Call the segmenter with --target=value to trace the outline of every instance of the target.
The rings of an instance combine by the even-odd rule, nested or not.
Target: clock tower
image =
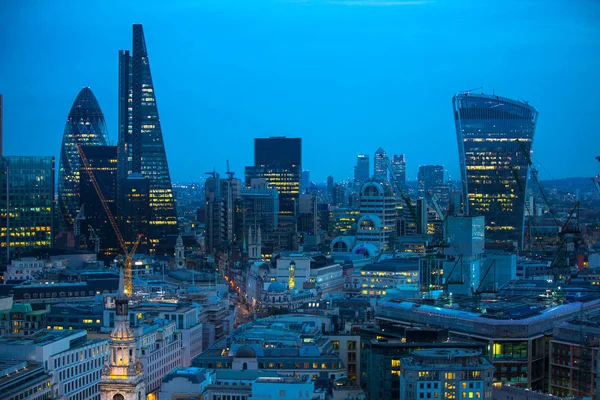
[[[116,315],[114,328],[111,334],[109,358],[102,371],[100,387],[100,400],[146,400],[146,387],[141,364],[136,356],[135,338],[129,323],[129,299],[124,290],[124,271],[121,267],[119,278],[119,288],[115,303]]]

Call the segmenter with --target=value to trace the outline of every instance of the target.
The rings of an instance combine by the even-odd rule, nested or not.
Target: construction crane
[[[89,237],[90,241],[94,242],[94,245],[95,253],[98,254],[100,250],[100,238],[95,231],[91,225],[88,225],[89,235],[90,233]]]
[[[226,175],[228,175],[231,180],[234,176],[235,172],[231,171],[230,169],[229,160],[226,160],[226,167],[227,165]]]
[[[107,204],[107,202],[101,189],[96,179],[81,145],[77,145],[77,149],[79,153],[82,163],[89,176],[91,181],[103,207],[107,217],[115,233],[122,251],[123,251],[125,258],[125,278],[125,293],[129,296],[132,292],[132,258],[141,240],[142,235],[139,233],[137,240],[133,245],[131,250],[128,250],[127,246],[114,217]]]
[[[446,278],[445,274],[444,275],[444,281],[442,284],[443,291],[444,295],[448,296],[448,286],[451,284],[460,284],[464,283],[463,272],[463,270],[462,255],[459,255],[456,260],[454,264],[450,270]],[[460,277],[458,280],[454,280],[450,281],[450,279],[455,270],[459,263],[460,263],[461,269],[460,273]]]
[[[468,95],[471,93],[469,92],[473,92],[477,90],[483,89],[483,87],[477,87],[479,88],[470,89],[462,92],[463,94]]]
[[[80,227],[80,221],[85,220],[84,207],[84,205],[81,205],[81,207],[77,213],[75,218],[74,225],[74,235],[75,245],[77,249],[79,249],[81,244],[80,243],[80,236],[81,232]]]
[[[580,233],[579,228],[579,202],[576,202],[575,206],[572,209],[569,214],[567,219],[563,225],[561,229],[560,234],[562,237],[559,243],[554,257],[549,267],[553,275],[554,282],[558,281],[562,272],[565,272],[567,266],[565,258],[561,256],[567,245],[567,233],[572,234],[576,234]],[[577,221],[575,230],[567,230],[569,224],[574,215],[576,215]],[[562,266],[558,264],[563,264]]]
[[[538,172],[532,162],[530,152],[526,148],[525,144],[517,139],[517,143],[520,145],[521,149],[531,171],[531,175],[536,183],[545,202],[554,221],[556,226],[560,227],[560,224],[553,210],[542,186],[538,178]],[[513,168],[513,174],[521,191],[524,189],[521,187],[517,172]]]
[[[392,180],[397,192],[403,200],[411,215],[415,222],[417,222],[417,215],[414,207],[410,198],[404,192],[396,174],[390,161],[386,154],[383,159],[390,173]]]

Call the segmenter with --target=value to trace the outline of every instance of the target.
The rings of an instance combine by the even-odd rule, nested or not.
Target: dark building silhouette
[[[152,211],[150,207],[150,180],[137,173],[132,173],[121,183],[122,209],[121,225],[120,229],[126,243],[131,244],[135,242],[139,234],[144,234],[149,231],[149,224],[151,217]],[[144,244],[148,239],[145,235],[142,239]]]
[[[54,226],[53,209],[55,186],[55,157],[19,156],[2,157],[2,172],[0,176],[0,239],[4,249],[0,253],[0,262],[8,262],[12,259],[28,254],[36,249],[50,249],[53,245]]]
[[[133,30],[132,52],[126,51],[119,51],[119,140],[118,144],[119,160],[119,176],[122,183],[130,189],[134,186],[142,187],[138,174],[149,180],[148,199],[150,210],[146,235],[152,244],[156,245],[160,239],[168,235],[177,234],[178,230],[175,203],[156,100],[155,88],[153,84],[148,55],[142,25],[134,23]],[[124,200],[128,195],[123,186],[123,193],[118,196]],[[127,182],[126,177],[135,174],[133,182]],[[135,218],[123,214],[123,219]]]
[[[374,167],[373,176],[379,177],[387,180],[388,174],[387,165],[386,167],[385,159],[387,155],[385,151],[381,146],[376,151],[374,155]]]
[[[3,96],[4,95],[0,94],[0,156],[4,155],[3,154]]]
[[[418,175],[418,190],[421,196],[423,192],[430,191],[439,186],[444,185],[444,167],[441,165],[425,165],[419,166]]]
[[[255,165],[250,167],[246,167],[246,186],[250,186],[251,179],[263,179],[268,183],[271,188],[277,189],[279,196],[279,214],[283,217],[287,216],[292,217],[296,215],[297,211],[297,203],[300,192],[301,152],[301,138],[272,137],[270,138],[255,138]]]
[[[84,87],[77,96],[68,115],[61,146],[58,176],[58,200],[60,212],[62,216],[62,229],[66,231],[73,230],[75,218],[80,208],[80,173],[81,161],[76,145],[107,145],[107,131],[104,116],[97,100],[89,87]]]
[[[469,216],[485,216],[486,232],[486,239],[492,241],[517,241],[519,245],[523,244],[523,230],[525,198],[529,168],[527,156],[531,149],[538,115],[538,111],[527,103],[493,95],[465,93],[454,95],[453,102],[459,153],[464,204],[465,211]]]
[[[86,233],[87,250],[95,250],[96,236],[99,241],[99,252],[105,256],[114,256],[120,252],[119,244],[114,230],[110,223],[101,201],[92,183],[87,171],[82,167],[80,171],[80,202],[84,208],[85,220],[81,227],[81,231]],[[108,206],[113,216],[117,216],[117,146],[83,146],[82,148],[96,181],[100,188]]]
[[[404,154],[397,154],[392,156],[391,163],[392,169],[396,178],[400,184],[400,185],[404,186],[406,183],[406,160]]]
[[[370,179],[370,165],[369,156],[365,154],[357,154],[357,162],[354,168],[354,179],[355,185],[359,188],[365,182]]]

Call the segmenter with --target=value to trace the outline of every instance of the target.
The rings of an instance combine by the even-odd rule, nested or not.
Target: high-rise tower
[[[519,245],[523,244],[524,207],[529,167],[525,153],[531,151],[534,133],[539,112],[527,103],[493,95],[475,94],[467,92],[453,96],[454,115],[458,142],[464,205],[466,213],[472,216],[485,216],[486,240],[501,242],[508,241],[518,241]]]
[[[397,154],[392,156],[391,163],[392,169],[394,174],[400,185],[404,186],[406,183],[406,159],[404,154]]]
[[[385,161],[386,153],[382,147],[379,147],[374,155],[374,176],[377,176],[387,180],[387,169]]]
[[[80,190],[79,192],[81,160],[76,145],[107,145],[107,131],[104,116],[97,100],[89,87],[84,87],[77,96],[69,113],[64,131],[60,154],[58,177],[58,202],[64,223],[63,230],[73,230],[74,219],[80,207]]]
[[[152,79],[148,55],[142,25],[134,23],[133,30],[132,52],[126,51],[119,51],[119,164],[121,185],[126,176],[140,174],[149,181],[149,198],[150,216],[147,235],[151,243],[156,244],[163,236],[177,234],[177,218],[168,165],[156,100],[156,94]]]
[[[370,166],[369,156],[365,154],[357,154],[357,162],[354,168],[354,180],[356,185],[360,188],[361,185],[368,180],[369,180],[370,174],[369,170]]]

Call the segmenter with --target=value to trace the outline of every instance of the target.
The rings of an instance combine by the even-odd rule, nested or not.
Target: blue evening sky
[[[380,145],[390,154],[406,153],[409,178],[414,179],[419,165],[436,163],[445,165],[453,179],[458,177],[458,154],[450,99],[455,92],[479,87],[502,96],[526,99],[541,112],[534,142],[534,157],[539,161],[542,179],[594,175],[599,171],[594,157],[600,154],[600,2],[589,0],[453,0],[419,1],[385,0],[287,0],[125,1],[6,1],[0,1],[0,92],[5,95],[4,153],[14,155],[58,155],[66,117],[73,101],[82,86],[91,86],[104,112],[112,142],[117,142],[117,51],[131,48],[131,23],[143,23],[171,173],[173,181],[196,181],[209,170],[225,171],[226,158],[240,177],[244,166],[253,163],[253,137],[284,136],[303,138],[303,168],[311,170],[311,179],[320,183],[330,174],[338,180],[350,178],[357,153],[373,154]]]

